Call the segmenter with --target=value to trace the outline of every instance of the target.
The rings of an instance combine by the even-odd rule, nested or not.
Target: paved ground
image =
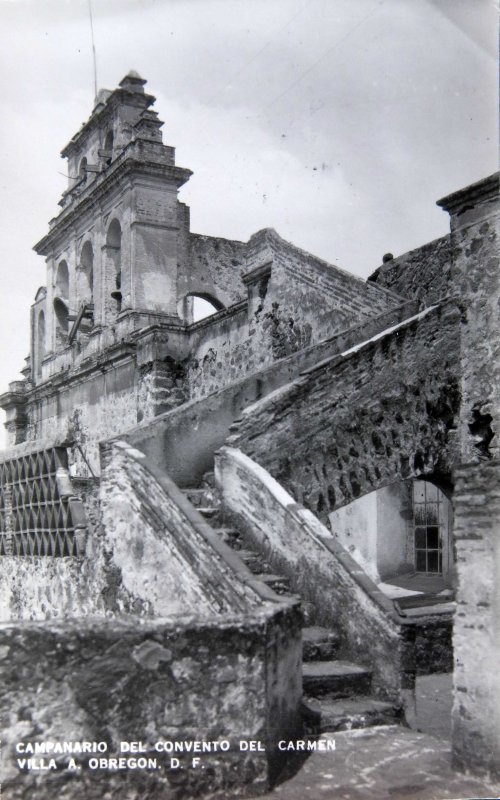
[[[381,726],[373,728],[322,735],[321,739],[335,739],[336,748],[334,752],[317,752],[312,754],[295,776],[277,786],[272,792],[260,796],[260,800],[474,800],[480,798],[499,798],[500,787],[454,771],[451,766],[449,742],[398,726]]]
[[[453,698],[452,693],[452,674],[446,673],[418,677],[416,683],[416,719],[412,727],[416,730],[449,740],[451,736],[451,715]]]
[[[474,800],[500,797],[500,784],[496,786],[452,770],[450,752],[452,689],[452,675],[428,675],[417,679],[416,696],[417,714],[413,730],[400,726],[385,726],[323,735],[321,739],[335,739],[336,751],[313,753],[294,777],[277,786],[271,793],[261,796],[261,800]]]

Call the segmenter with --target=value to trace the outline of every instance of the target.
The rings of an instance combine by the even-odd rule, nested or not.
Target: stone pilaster
[[[137,395],[137,418],[138,422],[149,419],[182,404],[188,399],[188,387],[184,369],[180,363],[174,359],[169,352],[168,335],[158,332],[154,332],[142,338],[137,350],[137,367],[139,371],[139,376]]]
[[[458,583],[457,594],[457,612],[454,625],[454,703],[452,721],[452,746],[455,763],[462,768],[482,770],[500,775],[500,433],[500,322],[499,318],[500,298],[498,191],[499,178],[497,173],[438,202],[451,215],[451,245],[455,287],[462,306],[461,336],[461,409],[459,433],[461,465],[456,471],[454,504]]]
[[[27,385],[26,381],[14,381],[9,384],[9,390],[0,396],[0,407],[4,409],[6,413],[6,419],[5,426],[7,433],[7,448],[25,441],[26,437],[28,420],[26,411],[27,405]]]

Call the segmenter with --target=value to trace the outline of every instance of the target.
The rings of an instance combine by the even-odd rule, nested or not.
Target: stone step
[[[208,520],[216,520],[220,515],[220,509],[212,506],[198,506],[197,511],[204,517]]]
[[[340,660],[331,660],[329,661],[312,661],[303,663],[303,688],[306,695],[313,697],[326,697],[333,699],[355,695],[366,695],[370,693],[371,687],[371,672],[369,668]]]
[[[214,527],[215,532],[219,535],[224,542],[234,550],[239,550],[243,549],[243,546],[240,532],[236,528],[228,527]]]
[[[328,660],[333,659],[337,653],[340,642],[340,637],[336,632],[326,628],[318,626],[311,626],[302,628],[303,650],[303,661]]]
[[[307,727],[317,733],[331,732],[382,725],[390,725],[400,722],[403,718],[402,707],[387,701],[378,700],[370,696],[363,695],[334,700],[330,699],[321,699],[310,697],[304,698],[302,705],[303,718]]]
[[[272,569],[263,558],[256,551],[245,549],[238,549],[236,551],[238,555],[243,561],[253,574],[258,574],[263,573],[267,575],[272,573]]]
[[[192,504],[198,508],[203,507],[214,507],[219,508],[220,502],[214,491],[209,487],[205,488],[187,488],[182,491]]]
[[[215,488],[216,485],[215,480],[215,476],[214,471],[207,471],[203,476],[200,484],[202,488],[206,487],[210,487]]]
[[[271,588],[276,594],[283,595],[291,593],[288,579],[282,576],[268,573],[255,573],[255,578],[261,581]]]

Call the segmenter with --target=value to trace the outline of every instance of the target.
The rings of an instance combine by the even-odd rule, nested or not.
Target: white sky
[[[140,72],[157,98],[156,109],[165,122],[164,142],[177,147],[177,163],[195,172],[179,197],[191,206],[192,231],[245,240],[261,227],[274,227],[282,237],[365,278],[379,265],[384,252],[399,254],[448,232],[448,216],[434,205],[439,198],[497,170],[497,12],[494,0],[92,0],[99,87],[114,88],[130,68]],[[88,0],[0,0],[2,123],[0,127],[1,260],[0,331],[0,393],[18,374],[29,348],[29,308],[38,287],[45,282],[44,261],[30,249],[44,235],[66,182],[59,152],[91,112],[94,95]]]

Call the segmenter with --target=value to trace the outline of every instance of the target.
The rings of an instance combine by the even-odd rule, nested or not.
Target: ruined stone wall
[[[402,297],[416,299],[424,306],[457,292],[458,288],[452,269],[452,264],[450,236],[448,235],[424,245],[386,262],[381,266],[369,277],[368,281],[375,285],[389,289]]]
[[[247,302],[234,306],[230,312],[222,312],[213,318],[210,317],[195,324],[190,329],[190,346],[191,354],[185,363],[186,375],[191,399],[199,398],[218,390],[223,386],[239,379],[252,372],[256,372],[270,358],[269,349],[264,346],[261,351],[249,329]]]
[[[309,323],[311,332],[310,342],[317,342],[364,320],[393,308],[403,301],[385,288],[365,281],[306,252],[285,241],[273,232],[268,234],[273,255],[273,279],[276,295],[275,300],[280,302],[276,312],[283,326],[291,317],[297,325]]]
[[[6,800],[54,800],[88,800],[112,796],[134,800],[172,800],[203,795],[234,797],[265,790],[284,762],[277,746],[278,739],[296,738],[299,734],[300,670],[300,621],[297,609],[283,609],[255,617],[235,616],[225,622],[201,621],[196,617],[134,623],[87,620],[76,623],[21,624],[0,628],[0,703],[3,710],[0,725],[2,748],[2,791]],[[68,769],[68,755],[57,757],[56,770],[20,769],[14,748],[17,742],[48,742],[105,742],[106,753],[75,755],[75,769]],[[198,768],[192,768],[192,754],[176,754],[183,769],[171,769],[170,756],[155,749],[156,742],[229,741],[230,750],[202,754]],[[135,769],[89,768],[89,757],[131,756],[157,759],[150,768]],[[144,753],[120,753],[121,742],[143,742]],[[263,750],[239,750],[239,741],[261,741]],[[266,682],[266,677],[279,674],[283,681]],[[279,672],[280,663],[289,665],[286,677]]]
[[[191,233],[188,242],[188,262],[185,269],[179,271],[178,284],[178,293],[179,299],[189,293],[206,294],[218,300],[226,307],[245,299],[247,294],[241,276],[245,270],[246,250],[246,244],[238,241]]]
[[[453,727],[452,739],[454,759],[459,766],[493,772],[500,777],[500,586],[498,578],[500,559],[500,462],[491,460],[478,465],[463,465],[458,472],[454,501],[458,583],[456,613],[453,636],[455,652]]]
[[[191,355],[186,364],[191,398],[200,397],[248,374],[352,328],[357,328],[375,318],[393,312],[403,302],[396,295],[336,268],[282,240],[274,231],[266,229],[254,235],[247,244],[246,265],[250,270],[245,277],[249,295],[246,320],[244,307],[237,308],[231,316],[208,319],[194,327],[191,334]],[[267,267],[267,275],[258,276]]]
[[[500,570],[500,478],[500,329],[498,312],[500,299],[499,244],[499,173],[440,200],[438,204],[450,212],[453,269],[462,302],[461,335],[461,381],[462,403],[459,430],[461,464],[456,474],[456,491],[454,501],[458,583],[457,596],[458,608],[454,630],[455,670],[454,677],[455,691],[452,732],[452,747],[456,763],[463,768],[488,771],[500,777],[500,685],[498,665],[500,658],[500,596],[498,591]]]
[[[389,333],[307,370],[300,378],[246,409],[228,443],[241,449],[263,466],[287,488],[298,501],[303,503],[324,521],[331,511],[375,489],[399,480],[432,473],[448,477],[456,460],[454,437],[460,400],[459,381],[458,325],[460,316],[453,303],[433,307]]]
[[[28,417],[27,440],[32,442],[49,443],[70,443],[70,462],[72,473],[83,478],[100,474],[98,443],[135,426],[138,422],[149,419],[183,403],[187,396],[188,389],[182,364],[170,357],[157,358],[145,342],[139,351],[136,359],[129,358],[116,364],[108,364],[101,370],[94,361],[90,370],[81,370],[68,381],[63,376],[35,390],[28,405]]]
[[[195,486],[205,471],[212,469],[214,451],[223,444],[235,419],[239,416],[244,408],[293,379],[304,369],[352,346],[368,337],[372,336],[408,317],[415,309],[412,302],[361,323],[348,331],[344,331],[324,342],[299,351],[214,392],[208,397],[202,397],[142,424],[127,433],[127,439],[145,452],[153,463],[161,467],[181,486]],[[207,321],[206,326],[201,329],[209,342],[211,328]]]

